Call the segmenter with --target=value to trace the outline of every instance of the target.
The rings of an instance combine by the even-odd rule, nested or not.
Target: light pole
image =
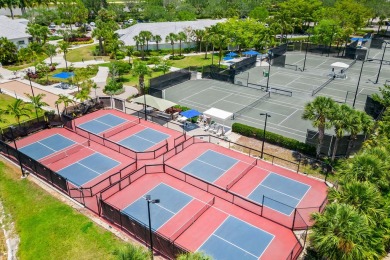
[[[144,105],[144,113],[145,121],[147,121],[147,111],[146,106],[147,108],[146,99],[146,90],[145,85],[143,82],[141,85],[142,90],[143,89]]]
[[[261,158],[263,159],[264,150],[265,138],[266,133],[267,119],[269,117],[270,117],[272,116],[267,113],[260,113],[261,116],[265,116],[265,121],[263,133],[263,139],[261,153]]]
[[[383,61],[385,54],[385,50],[386,52],[387,44],[390,42],[384,41],[385,44],[382,57],[380,64],[380,65],[376,81],[375,82],[376,85],[378,83],[380,74]]]
[[[150,207],[150,203],[155,204],[160,202],[160,200],[158,199],[151,200],[151,195],[146,195],[145,200],[146,198],[148,210],[149,231],[150,239],[150,243],[151,257],[153,260],[153,242],[152,231],[151,222]]]
[[[19,152],[17,147],[16,140],[15,141],[16,137],[14,135],[14,131],[15,127],[14,126],[10,126],[9,128],[10,130],[12,141],[13,139],[14,146],[16,150],[17,157],[21,170],[22,174],[22,178],[25,178],[26,177],[22,164]]]
[[[355,106],[355,104],[357,96],[360,83],[362,73],[364,64],[365,62],[365,61],[363,58],[361,68],[359,76],[357,85],[356,90],[354,97],[353,104],[353,109]],[[368,61],[372,61],[371,58],[370,60],[366,60]]]
[[[306,70],[305,69],[305,67],[307,56],[308,46],[310,42],[310,34],[308,34],[308,41],[306,45],[305,52],[304,63],[302,71]]]
[[[268,51],[268,64],[269,62],[268,70],[267,83],[266,88],[266,92],[268,92],[269,88],[269,82],[270,74],[271,62],[273,55],[272,51]]]

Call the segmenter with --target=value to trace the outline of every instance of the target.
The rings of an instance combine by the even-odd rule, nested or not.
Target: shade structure
[[[227,119],[232,118],[233,114],[233,113],[219,109],[215,108],[211,108],[207,110],[203,113],[203,114],[207,116],[214,117],[212,118],[217,118],[222,120],[226,120]]]
[[[244,55],[255,56],[255,55],[259,55],[260,53],[256,51],[252,50],[248,50],[250,51],[243,52]]]
[[[333,67],[344,68],[349,68],[349,65],[345,63],[341,62],[334,62],[336,63],[333,63],[329,66]]]
[[[60,72],[62,73],[58,73],[52,76],[54,78],[68,79],[69,78],[74,76],[74,73],[72,72]]]
[[[174,106],[178,104],[175,103],[164,99],[159,98],[149,95],[145,95],[145,97],[144,96],[140,96],[132,100],[132,102],[143,104],[144,104],[144,100],[145,98],[146,100],[146,105],[154,108],[160,111],[164,111],[169,108]]]
[[[193,110],[189,110],[181,112],[180,114],[185,117],[189,119],[190,118],[198,116],[201,114],[199,111],[195,110],[191,109]]]
[[[228,56],[233,57],[238,56],[238,54],[234,52],[230,52],[227,54],[225,55]]]
[[[226,61],[228,60],[232,60],[233,58],[229,56],[226,56],[222,59]]]

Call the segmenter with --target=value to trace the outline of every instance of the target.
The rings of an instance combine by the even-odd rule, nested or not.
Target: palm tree
[[[66,70],[68,70],[67,61],[66,55],[68,51],[68,49],[70,46],[71,45],[67,42],[65,41],[61,41],[63,42],[60,42],[58,46],[59,46],[60,50],[62,51],[64,55],[63,55],[66,65]]]
[[[159,44],[162,40],[161,36],[160,35],[156,35],[155,34],[154,39],[156,43],[156,48],[158,52],[159,49]]]
[[[170,70],[171,66],[170,62],[166,60],[162,61],[161,61],[158,66],[159,70],[160,70],[165,74]]]
[[[211,37],[209,36],[211,35],[210,32],[210,28],[206,28],[205,31],[205,33],[203,37],[205,44],[205,57],[203,58],[207,59],[208,48],[210,40]]]
[[[52,59],[57,53],[56,49],[58,48],[54,45],[50,44],[46,44],[44,50],[45,54],[47,54],[50,58],[50,64],[52,67]]]
[[[179,32],[177,36],[177,40],[179,41],[179,56],[182,56],[182,42],[187,40],[187,35],[183,32]]]
[[[46,95],[41,93],[42,94],[38,94],[34,96],[33,96],[27,93],[24,94],[29,98],[35,109],[37,119],[38,117],[38,110],[41,110],[43,106],[48,106],[48,104],[42,100]]]
[[[128,63],[131,64],[131,58],[134,53],[134,47],[132,46],[126,46],[125,49],[125,53],[129,58],[129,59]]]
[[[149,31],[141,31],[140,34],[142,33],[142,35],[144,38],[146,42],[146,49],[147,51],[149,50],[148,47],[149,40],[150,42],[153,37],[153,34]]]
[[[325,134],[325,129],[328,129],[332,126],[328,120],[331,116],[332,109],[335,105],[335,103],[332,99],[328,97],[318,96],[311,102],[306,104],[302,115],[302,119],[312,121],[313,127],[317,127],[319,136],[318,137],[318,143],[316,149],[316,153],[317,157],[320,155],[321,149],[323,143],[323,139]]]
[[[146,38],[145,40],[144,33],[142,33],[142,31],[137,35],[139,36],[134,36],[133,38],[141,47],[141,59],[144,60],[144,49]]]
[[[310,237],[311,244],[314,248],[323,258],[328,259],[379,259],[380,257],[371,247],[374,242],[370,240],[373,238],[372,231],[366,219],[355,209],[350,205],[344,204],[332,203],[326,207],[326,209],[323,214],[318,213],[314,213],[312,217],[315,222]]]
[[[362,111],[354,110],[354,114],[356,115],[357,119],[357,120],[350,121],[349,124],[348,130],[350,133],[350,139],[348,145],[347,154],[348,156],[350,152],[353,146],[353,145],[357,138],[357,135],[362,132],[366,135],[370,132],[373,127],[373,121],[372,119],[366,112]]]
[[[202,42],[205,36],[206,32],[205,30],[197,29],[192,31],[194,38],[195,36],[196,41],[199,46],[199,52],[201,52],[202,48]]]
[[[166,42],[171,44],[172,48],[172,57],[174,57],[174,44],[177,39],[177,35],[173,33],[169,33],[169,35],[167,35],[165,40]]]
[[[359,123],[359,118],[356,114],[352,108],[345,104],[339,105],[335,104],[330,114],[330,123],[334,128],[336,135],[336,136],[332,153],[331,160],[334,161],[338,146],[339,141],[344,135],[344,131],[349,131],[351,122],[355,122]]]
[[[82,103],[87,100],[91,99],[90,95],[89,97],[89,92],[90,92],[88,88],[83,88],[80,92],[76,93],[75,97],[77,98],[80,103]]]
[[[211,41],[214,47],[215,45],[219,50],[219,68],[222,58],[222,52],[223,48],[225,48],[228,44],[230,42],[230,38],[229,38],[225,35],[222,34],[218,32],[214,32],[211,37]]]
[[[19,125],[20,127],[20,118],[23,116],[30,117],[29,114],[31,111],[30,109],[26,107],[24,102],[20,99],[16,99],[13,103],[7,105],[7,107],[6,112],[14,117]]]
[[[137,52],[139,50],[140,40],[138,35],[137,35],[133,37],[134,42],[135,40]]]
[[[65,112],[67,115],[67,108],[69,104],[74,104],[75,102],[74,100],[70,98],[66,95],[62,94],[59,94],[59,97],[55,103],[57,105],[61,104],[63,103],[65,108]]]
[[[103,41],[106,34],[106,32],[104,28],[95,28],[92,33],[92,37],[96,37],[98,39],[99,43],[99,54],[101,57],[104,53]]]
[[[110,49],[112,54],[114,54],[115,58],[116,61],[117,59],[117,54],[118,52],[124,44],[123,41],[122,41],[117,37],[112,37],[114,38],[110,39],[109,44],[109,49]]]
[[[8,121],[8,120],[4,118],[4,115],[8,112],[6,110],[0,109],[0,123],[7,123]]]
[[[144,78],[147,74],[149,76],[151,75],[151,71],[150,69],[145,62],[140,61],[134,63],[133,71],[133,75],[138,76],[139,80],[139,87],[142,92],[143,95],[145,90]]]

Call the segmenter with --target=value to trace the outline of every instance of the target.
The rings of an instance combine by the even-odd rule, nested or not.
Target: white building
[[[166,43],[165,39],[167,35],[171,33],[188,32],[192,30],[202,29],[202,30],[206,28],[221,22],[223,22],[226,20],[208,20],[203,20],[190,21],[170,22],[144,23],[139,23],[125,29],[121,29],[116,31],[126,46],[136,46],[136,43],[133,38],[138,35],[142,31],[150,31],[154,35],[160,35],[162,41],[158,44],[160,49],[169,49],[172,47],[170,43]],[[153,40],[149,42],[149,49],[153,50],[157,48],[156,42]],[[182,42],[182,47],[185,48],[189,46]],[[194,47],[194,42],[190,41],[189,45]],[[178,48],[178,43],[176,43],[174,48]]]
[[[0,16],[0,38],[3,37],[7,38],[9,40],[15,44],[18,48],[27,47],[29,40],[32,36],[27,33],[26,32],[27,24],[25,19],[17,19],[13,20],[5,16],[1,15]]]

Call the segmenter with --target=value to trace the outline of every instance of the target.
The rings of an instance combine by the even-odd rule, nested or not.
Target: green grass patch
[[[97,44],[93,45],[90,45],[74,49],[70,50],[69,51],[67,54],[67,60],[70,62],[79,62],[83,60],[85,61],[94,59],[93,52],[93,51],[97,45]],[[103,56],[102,58],[106,61],[110,60],[108,56]]]
[[[74,209],[53,197],[43,190],[38,186],[27,179],[20,179],[20,172],[0,162],[0,197],[4,205],[6,212],[11,214],[12,219],[15,223],[16,230],[21,240],[17,258],[24,259],[116,259],[112,252],[116,249],[122,247],[126,244],[117,238],[110,232],[106,231],[98,226],[85,216],[79,213]]]
[[[8,105],[13,103],[16,99],[6,94],[0,94],[0,109],[5,110],[6,110]],[[17,123],[16,119],[11,115],[6,113],[2,117],[7,121],[5,122],[0,122],[0,128],[3,128]],[[30,109],[31,113],[28,113],[30,117],[25,116],[21,117],[20,121],[22,122],[22,121],[36,118],[35,110],[32,104],[26,104],[26,106]],[[44,115],[42,111],[41,110],[38,114],[39,116]]]
[[[183,59],[179,60],[170,60],[171,63],[173,67],[181,68],[185,68],[191,66],[199,66],[197,67],[207,66],[212,64],[211,54],[209,53],[207,57],[207,59],[204,59],[205,54],[193,56],[187,56]],[[218,54],[215,54],[214,57],[214,64],[217,65],[218,65]]]
[[[123,84],[129,86],[133,86],[138,85],[138,76],[134,76],[134,75],[130,73],[131,74],[126,74],[121,76],[121,82],[125,83]],[[163,73],[162,71],[158,71],[156,72],[152,72],[151,76],[145,76],[145,81],[147,81],[151,78],[157,77],[163,75]]]
[[[16,71],[25,69],[29,67],[33,66],[33,63],[29,63],[25,64],[19,65],[14,65],[4,66],[4,68],[5,68],[12,71]]]

